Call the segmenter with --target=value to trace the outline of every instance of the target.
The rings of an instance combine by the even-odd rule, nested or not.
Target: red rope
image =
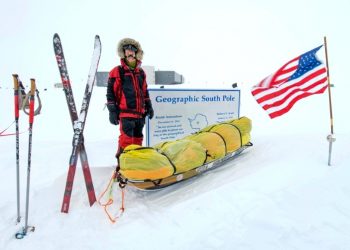
[[[3,132],[5,132],[13,125],[15,121],[13,121],[7,128],[0,132],[0,136],[10,136],[18,134],[16,133],[10,133],[6,134]],[[23,131],[21,132],[18,133],[21,134],[25,132],[26,131]]]
[[[120,188],[121,190],[121,206],[118,211],[117,215],[113,216],[111,214],[108,210],[108,207],[113,204],[114,201],[112,196],[113,186],[114,182],[116,182],[116,177],[117,173],[115,172],[114,172],[106,188],[100,195],[98,199],[98,201],[99,205],[103,207],[105,212],[112,223],[114,223],[118,220],[117,219],[121,217],[125,209],[124,205],[125,195],[124,188]],[[109,197],[107,202],[106,203],[102,203],[101,200],[108,190],[109,190]]]

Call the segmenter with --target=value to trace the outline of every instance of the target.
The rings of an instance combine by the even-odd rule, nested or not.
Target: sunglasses
[[[133,45],[129,44],[128,45],[124,45],[123,48],[125,50],[130,50],[136,52],[137,52],[137,48]]]

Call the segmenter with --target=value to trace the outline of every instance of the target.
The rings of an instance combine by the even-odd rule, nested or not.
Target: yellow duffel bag
[[[200,131],[209,132],[215,132],[222,136],[225,142],[226,146],[227,153],[233,152],[234,151],[238,149],[242,146],[241,138],[241,134],[239,130],[235,125],[227,123],[221,123],[213,125],[212,125],[205,128]]]
[[[252,123],[250,119],[244,116],[237,119],[233,119],[226,122],[226,123],[230,123],[238,127],[242,134],[250,133],[252,129]]]
[[[226,147],[225,142],[222,136],[217,133],[213,132],[199,132],[192,135],[185,137],[185,139],[192,140],[201,144],[207,151],[207,158],[206,163],[219,159],[225,156],[226,154]]]
[[[143,180],[147,179],[152,180],[161,179],[170,176],[174,174],[174,168],[166,156],[162,155],[153,148],[148,147],[144,147],[137,145],[129,145],[120,156],[120,171],[123,176],[129,179],[136,180]]]
[[[164,143],[160,143],[154,146],[160,152],[167,156],[172,163],[175,167],[176,171],[175,173],[182,173],[202,165],[206,162],[207,154],[206,149],[199,143],[191,140],[181,139],[181,140],[165,142]]]
[[[244,145],[246,144],[251,140],[250,133],[252,129],[252,123],[250,119],[246,117],[242,117],[240,118],[227,121],[227,123],[233,124],[234,125],[240,130],[242,137],[242,144]]]

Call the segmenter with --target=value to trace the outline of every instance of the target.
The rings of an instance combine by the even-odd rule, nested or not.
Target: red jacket
[[[149,96],[148,89],[147,91],[146,74],[140,66],[142,61],[137,61],[137,65],[134,70],[130,70],[122,58],[121,60],[121,65],[117,66],[110,71],[109,76],[107,90],[107,95],[106,95],[108,104],[115,103],[120,110],[120,117],[127,117],[140,118],[144,116],[145,112],[145,102],[150,101]]]

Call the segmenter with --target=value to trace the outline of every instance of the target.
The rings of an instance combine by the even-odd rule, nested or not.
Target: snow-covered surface
[[[90,209],[80,164],[77,169],[69,215],[60,212],[71,147],[72,130],[62,89],[49,88],[40,92],[43,104],[42,113],[34,119],[29,224],[37,228],[22,240],[15,240],[14,235],[24,224],[16,225],[15,136],[0,137],[1,180],[0,185],[1,200],[0,207],[0,249],[103,249],[111,248],[135,249],[141,247],[145,249],[348,249],[350,245],[350,183],[349,132],[339,133],[333,148],[333,166],[327,166],[328,144],[326,140],[327,130],[319,131],[318,126],[319,120],[292,118],[295,113],[303,114],[302,107],[314,106],[327,101],[327,95],[311,97],[299,103],[284,119],[289,123],[277,128],[280,119],[270,123],[271,131],[262,126],[270,121],[246,90],[242,89],[243,102],[242,113],[253,119],[252,147],[236,159],[222,167],[191,180],[156,192],[142,192],[128,187],[126,191],[124,215],[114,224],[110,223],[101,207],[97,203]],[[107,111],[103,110],[106,88],[95,87],[91,101],[84,136],[93,179],[97,196],[104,190],[112,174],[118,129],[109,124]],[[21,212],[24,217],[25,180],[27,163],[28,133],[24,132],[20,135],[21,195]],[[13,121],[12,105],[1,106],[1,128]],[[0,89],[0,99],[12,104],[13,92],[11,88]],[[75,99],[79,109],[83,86],[74,86]],[[21,111],[20,130],[26,131],[28,119]],[[117,188],[115,194],[115,213],[120,205],[120,194]],[[250,115],[251,109],[256,111]]]

